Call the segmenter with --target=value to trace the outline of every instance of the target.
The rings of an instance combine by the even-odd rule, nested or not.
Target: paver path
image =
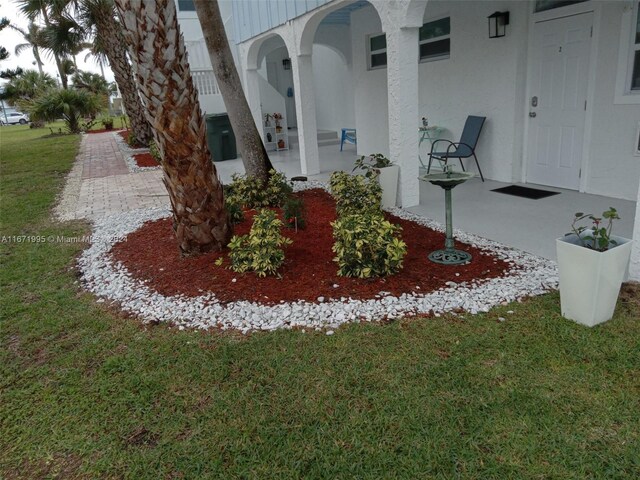
[[[167,192],[162,182],[162,173],[159,169],[145,172],[131,173],[126,164],[124,158],[112,133],[84,134],[76,162],[68,177],[67,183],[55,212],[61,220],[84,219],[94,219],[102,216],[135,209],[169,205]]]

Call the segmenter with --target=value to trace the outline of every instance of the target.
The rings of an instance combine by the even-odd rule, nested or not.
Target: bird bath
[[[452,222],[452,197],[451,190],[456,186],[465,182],[475,175],[469,172],[455,172],[450,169],[450,166],[445,166],[445,172],[433,174],[429,174],[419,177],[419,180],[432,183],[433,184],[439,186],[445,190],[446,226],[446,232],[445,249],[432,252],[427,256],[430,260],[436,263],[448,265],[455,265],[465,263],[470,261],[472,257],[469,253],[454,248],[454,242]]]

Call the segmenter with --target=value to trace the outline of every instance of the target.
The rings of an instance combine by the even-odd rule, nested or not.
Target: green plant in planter
[[[230,185],[230,194],[236,203],[247,208],[257,208],[271,206],[273,207],[282,206],[287,197],[291,194],[293,189],[287,180],[284,174],[271,169],[269,180],[265,183],[257,177],[236,174],[232,175],[232,182]]]
[[[611,206],[607,211],[603,212],[602,217],[596,217],[592,214],[585,214],[581,212],[576,213],[571,226],[572,232],[565,234],[568,235],[575,234],[583,247],[599,251],[605,251],[617,245],[617,242],[611,238],[611,234],[614,220],[620,219],[616,209]],[[578,223],[588,218],[592,222],[591,226],[582,225],[578,225]],[[605,227],[603,224],[603,218],[609,221]],[[590,232],[586,235],[582,235],[586,231]]]
[[[365,177],[370,179],[380,175],[380,169],[394,165],[394,163],[382,154],[378,153],[374,153],[367,156],[362,156],[355,161],[354,165],[353,172],[359,169],[365,171]]]
[[[100,121],[105,129],[108,130],[112,130],[114,125],[114,121],[113,117],[107,116],[109,117],[101,117]]]
[[[344,172],[334,172],[330,179],[330,190],[336,202],[336,209],[339,216],[354,214],[376,213],[382,215],[380,204],[382,196],[382,189],[377,181],[370,181],[360,175],[351,175]]]
[[[283,208],[283,215],[285,226],[289,228],[297,230],[306,228],[306,212],[304,203],[302,199],[294,196],[289,196],[285,202]]]
[[[342,217],[332,223],[335,242],[332,249],[336,256],[333,260],[339,265],[338,275],[342,276],[364,278],[387,276],[398,272],[402,267],[403,260],[407,250],[406,245],[398,235],[402,228],[384,219],[382,215],[373,213],[353,214]]]
[[[293,242],[281,234],[282,221],[278,219],[275,212],[271,210],[265,209],[260,211],[254,216],[254,221],[249,234],[241,236],[233,236],[228,245],[230,251],[229,256],[232,270],[239,273],[254,271],[260,278],[269,275],[277,275],[277,271],[284,261],[284,246]]]

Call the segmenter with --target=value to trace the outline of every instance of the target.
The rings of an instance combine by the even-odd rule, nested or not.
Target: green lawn
[[[640,306],[632,296],[620,302],[614,320],[591,330],[561,319],[557,293],[497,309],[486,315],[398,321],[384,325],[349,325],[332,335],[284,331],[243,336],[230,333],[179,331],[165,326],[145,327],[99,304],[77,288],[74,261],[83,245],[46,243],[4,243],[0,245],[1,322],[0,373],[0,479],[65,478],[197,479],[204,478],[353,478],[586,479],[640,478]],[[51,207],[77,150],[78,136],[41,137],[46,131],[12,126],[0,129],[2,235],[75,236],[89,231],[82,223],[62,225],[49,220]]]

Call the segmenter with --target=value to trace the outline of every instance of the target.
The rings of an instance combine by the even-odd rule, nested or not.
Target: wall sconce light
[[[488,16],[489,34],[489,38],[498,38],[506,36],[506,27],[509,23],[509,12],[507,11],[505,12],[496,12]]]
[[[291,70],[291,60],[290,58],[286,58],[282,60],[282,63],[284,70]]]

